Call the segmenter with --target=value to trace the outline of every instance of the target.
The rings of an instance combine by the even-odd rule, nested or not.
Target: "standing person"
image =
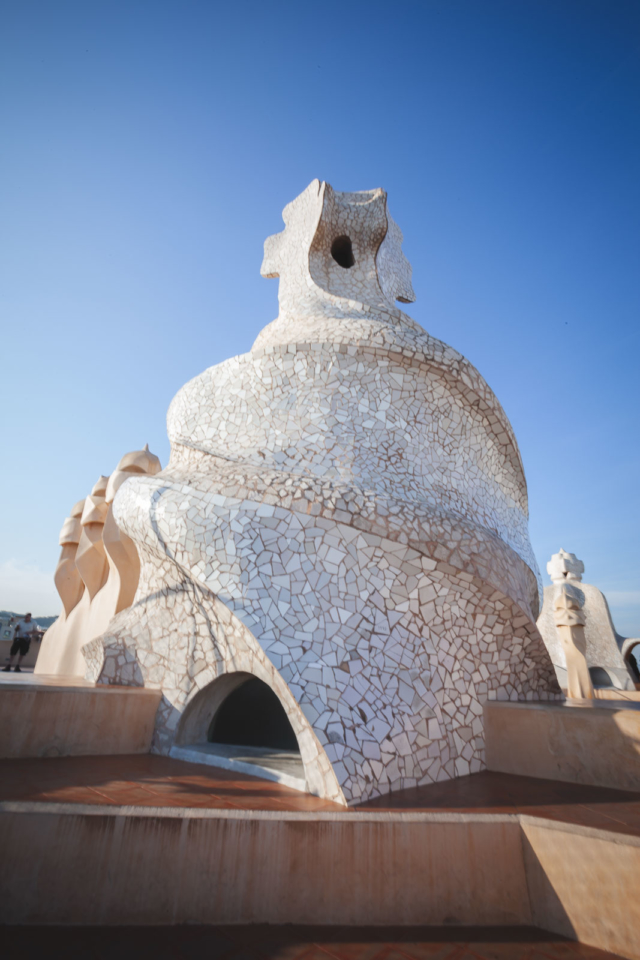
[[[10,652],[10,661],[8,665],[4,667],[3,672],[10,672],[14,659],[18,654],[18,663],[16,664],[14,672],[21,672],[20,664],[29,651],[31,640],[34,633],[40,631],[37,623],[31,619],[31,613],[27,613],[24,618],[19,620],[15,626],[14,631],[14,637]]]

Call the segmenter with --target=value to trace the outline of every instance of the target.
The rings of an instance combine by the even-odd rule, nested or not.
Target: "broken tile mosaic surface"
[[[163,689],[153,749],[168,753],[187,705],[221,675],[239,670],[254,674],[276,690],[298,739],[310,791],[346,804],[484,769],[482,703],[487,699],[542,699],[560,696],[552,665],[537,628],[539,575],[529,540],[526,484],[516,441],[503,409],[481,376],[459,353],[431,337],[394,304],[412,301],[411,269],[401,250],[402,233],[388,215],[384,191],[342,195],[316,180],[284,211],[285,231],[266,241],[263,275],[280,277],[280,316],[262,331],[251,352],[208,369],[180,390],[168,411],[171,463],[158,475],[131,478],[118,493],[113,507],[118,524],[138,546],[142,577],[134,605],[114,619],[108,633],[84,647],[89,676],[105,683],[142,683]]]

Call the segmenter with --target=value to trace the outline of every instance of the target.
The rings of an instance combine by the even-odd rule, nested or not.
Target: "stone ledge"
[[[634,960],[640,958],[636,933],[640,922],[640,837],[528,815],[443,812],[310,812],[118,806],[7,801],[0,803],[0,845],[2,849],[0,921],[10,924],[134,925],[196,923],[264,923],[438,925],[535,925]]]
[[[137,687],[97,686],[83,681],[65,685],[65,678],[56,678],[56,684],[37,679],[28,681],[21,678],[19,683],[0,683],[0,757],[15,758],[149,753],[156,713],[161,700],[161,691]]]
[[[498,772],[628,790],[640,790],[640,704],[625,700],[538,702],[512,702],[486,701],[484,715],[487,769]]]
[[[307,792],[308,788],[304,772],[304,767],[300,754],[293,751],[276,751],[264,748],[208,743],[199,743],[188,745],[174,745],[169,752],[170,757],[188,762],[207,765],[254,776],[282,784],[298,791]]]

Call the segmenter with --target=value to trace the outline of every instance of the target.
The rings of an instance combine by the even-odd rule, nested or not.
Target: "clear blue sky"
[[[263,238],[281,228],[281,209],[316,176],[342,191],[385,187],[413,269],[417,301],[408,311],[430,332],[466,354],[491,384],[515,427],[529,483],[532,540],[541,568],[561,545],[586,563],[586,579],[608,592],[619,632],[640,637],[639,375],[640,4],[634,0],[435,0],[349,3],[259,2],[4,0],[0,25],[0,138],[3,469],[0,478],[0,606],[54,614],[59,609],[50,580],[58,556],[57,533],[69,509],[125,452],[148,443],[165,464],[168,454],[164,415],[179,386],[205,368],[249,349],[258,331],[277,314],[277,282],[259,278]]]

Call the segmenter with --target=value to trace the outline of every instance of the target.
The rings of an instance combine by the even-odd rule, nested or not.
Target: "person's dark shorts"
[[[14,656],[18,653],[22,656],[26,656],[29,650],[31,641],[30,638],[15,638],[10,649],[10,656]]]

